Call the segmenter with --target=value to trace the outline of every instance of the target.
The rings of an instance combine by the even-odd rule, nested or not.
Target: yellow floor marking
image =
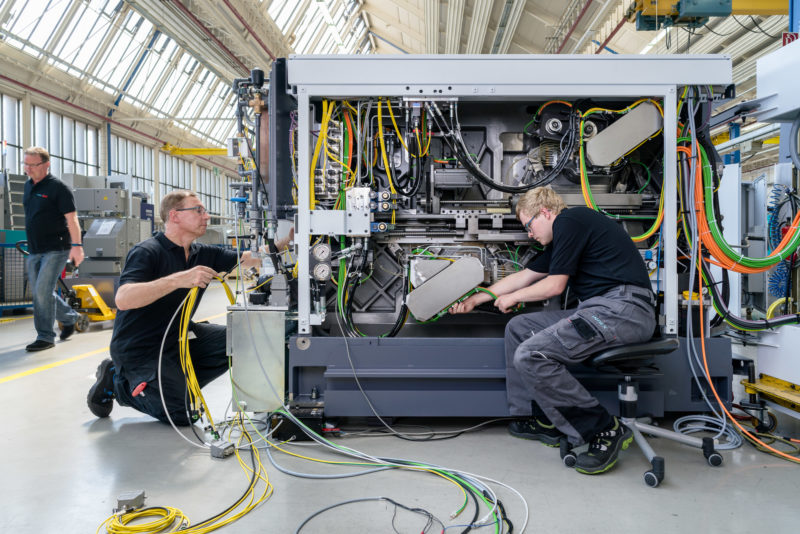
[[[1,378],[0,379],[0,384],[47,370],[53,368],[86,358],[93,355],[108,351],[108,346],[76,356],[54,362],[25,371]]]
[[[109,347],[107,346],[83,354],[57,361],[25,371],[20,372],[15,374],[0,378],[0,384],[8,382],[57,367],[101,353],[108,351]],[[214,319],[225,316],[227,313],[222,313],[201,319],[198,321],[205,321]]]
[[[12,322],[19,320],[25,319],[29,319],[33,318],[33,315],[26,315],[28,316],[23,316],[11,318],[4,318],[0,319],[0,324]]]

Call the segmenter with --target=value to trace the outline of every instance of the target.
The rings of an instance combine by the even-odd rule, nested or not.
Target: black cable
[[[473,489],[469,486],[460,480],[454,480],[460,486],[467,491],[468,495],[472,498],[474,506],[474,510],[472,519],[463,531],[461,531],[461,534],[466,534],[472,529],[475,522],[478,518],[479,512],[479,504],[476,496]]]
[[[786,316],[789,312],[789,303],[791,294],[792,282],[792,272],[794,269],[794,260],[795,254],[791,254],[789,262],[789,269],[787,277],[786,290],[785,288],[783,311]]]
[[[238,506],[238,504],[245,500],[248,494],[253,491],[258,480],[257,473],[259,472],[258,465],[255,458],[255,454],[252,439],[247,431],[243,430],[244,434],[251,446],[250,449],[250,454],[252,469],[252,473],[250,483],[248,487],[240,498],[222,512],[215,515],[196,524],[192,525],[192,528],[199,528],[208,523],[214,522],[228,514]]]
[[[756,19],[751,15],[749,17],[755,26],[755,27],[759,29],[761,33],[773,39],[778,39],[779,37],[778,36],[774,36],[768,33],[764,30],[761,27]]]
[[[715,31],[706,24],[704,24],[703,27],[707,29],[710,32],[718,36],[724,37],[729,36],[733,34],[733,32],[728,33],[726,34],[722,34]]]
[[[507,534],[513,534],[514,528],[513,524],[509,518],[501,501],[498,498],[497,504],[500,511],[503,522],[508,526]]]
[[[726,320],[736,328],[744,330],[767,330],[790,324],[797,324],[800,320],[800,314],[789,314],[772,319],[751,320],[732,314],[725,303],[721,299],[717,286],[706,264],[706,260],[702,259],[701,266],[704,278],[709,282],[706,284],[716,305],[717,311]]]
[[[388,502],[399,508],[427,517],[429,522],[426,524],[426,528],[435,522],[441,525],[443,530],[445,527],[442,521],[430,512],[424,509],[417,507],[410,507],[402,504],[387,497],[370,497],[366,498],[353,499],[334,504],[320,510],[307,517],[300,525],[294,533],[299,534],[303,527],[316,517],[326,512],[335,508],[351,504],[366,502],[379,502],[383,501]]]
[[[413,158],[413,152],[419,153],[421,147],[417,144],[415,139],[409,139],[409,157],[412,159],[409,162],[410,167],[407,180],[404,173],[402,182],[398,181],[401,175],[396,176],[396,190],[402,195],[410,198],[416,195],[419,190],[422,180],[421,171],[424,166],[424,162],[423,158]],[[412,181],[410,188],[406,190],[405,185]]]
[[[791,294],[792,282],[792,275],[795,265],[795,257],[796,253],[790,255],[789,262],[789,270],[787,276],[787,280],[784,298],[784,304],[783,309],[784,315],[789,315],[789,302]],[[791,215],[790,220],[794,220],[797,211],[795,199],[790,195],[788,199],[791,209]]]
[[[403,290],[402,305],[396,321],[392,329],[385,337],[395,337],[399,332],[404,324],[406,315],[408,312],[408,308],[406,302],[408,294],[408,285],[406,277],[407,275],[407,269],[403,268],[403,276],[401,279]]]
[[[758,27],[759,31],[756,31],[751,28],[749,28],[736,18],[736,16],[732,16],[733,20],[748,32],[756,34],[761,33],[773,39],[777,39],[778,38],[767,33],[762,29],[760,27],[753,17],[751,15],[750,17],[753,21],[756,27]]]
[[[512,194],[520,194],[537,187],[549,184],[557,178],[569,159],[565,157],[574,150],[575,140],[574,114],[570,114],[570,123],[568,135],[568,145],[562,152],[555,167],[545,177],[525,186],[510,186],[497,182],[487,175],[472,159],[463,143],[459,130],[450,127],[443,137],[459,162],[468,172],[480,182],[493,189]],[[427,108],[435,110],[433,117],[440,129],[445,132],[436,116],[437,114],[446,125],[446,120],[439,109],[435,104]]]

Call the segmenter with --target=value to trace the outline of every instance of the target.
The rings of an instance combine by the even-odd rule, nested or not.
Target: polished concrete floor
[[[0,401],[7,418],[1,435],[0,533],[91,533],[110,514],[120,493],[145,489],[148,505],[177,507],[196,523],[225,509],[242,495],[250,479],[233,456],[221,461],[177,436],[173,429],[128,408],[115,407],[109,419],[95,419],[84,402],[98,363],[108,355],[111,324],[98,324],[45,352],[25,353],[24,346],[36,337],[29,316],[3,316],[0,323]],[[641,479],[649,464],[635,448],[623,452],[615,469],[598,477],[583,476],[561,465],[557,449],[510,437],[501,423],[483,430],[444,441],[412,442],[385,436],[365,435],[337,438],[335,442],[372,455],[420,461],[485,476],[511,486],[525,498],[531,516],[526,532],[590,533],[623,532],[715,532],[794,531],[797,527],[800,466],[761,453],[748,445],[723,453],[725,463],[719,468],[708,467],[700,451],[660,439],[650,441],[667,462],[667,477],[660,487],[651,490]],[[472,505],[456,519],[448,518],[464,499],[459,489],[442,479],[425,472],[387,471],[351,478],[328,480],[299,478],[279,472],[262,453],[262,459],[274,492],[268,500],[222,532],[295,532],[306,517],[326,507],[346,500],[386,497],[408,506],[426,509],[449,526],[466,524],[472,517]],[[384,501],[368,501],[336,508],[311,520],[301,532],[338,533],[392,532],[393,522],[397,532],[421,533],[427,519],[400,509]],[[363,468],[315,463],[275,451],[274,458],[281,466],[303,473],[330,474],[350,473]],[[212,287],[194,317],[224,323],[224,295]],[[222,418],[231,395],[224,376],[205,389],[214,416]],[[525,505],[512,491],[494,485],[518,533],[525,519]],[[314,446],[286,446],[297,454],[323,459],[348,460]],[[422,424],[441,430],[459,429],[475,421],[401,421],[397,424]],[[781,430],[800,435],[797,421],[781,416]],[[343,421],[343,428],[366,428],[365,421]],[[402,431],[421,432],[420,426],[399,426]],[[495,527],[483,527],[476,532],[493,532]],[[445,532],[462,532],[461,526]]]

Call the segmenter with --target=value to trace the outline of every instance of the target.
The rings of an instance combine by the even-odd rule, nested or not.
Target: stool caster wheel
[[[704,456],[710,466],[717,467],[722,466],[723,458],[718,452],[714,450],[714,444],[712,439],[708,437],[703,438],[703,445],[702,447]]]
[[[665,465],[663,457],[654,456],[651,461],[652,470],[648,471],[644,474],[644,480],[647,485],[654,488],[658,486],[663,481],[665,473]]]
[[[656,475],[653,471],[647,471],[644,475],[644,480],[646,484],[650,487],[654,488],[658,486],[661,481]]]
[[[559,442],[560,452],[560,456],[565,466],[572,468],[576,465],[577,457],[566,438],[562,437]]]

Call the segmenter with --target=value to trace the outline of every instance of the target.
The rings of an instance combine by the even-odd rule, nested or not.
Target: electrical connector
[[[115,514],[120,512],[124,513],[132,511],[137,509],[143,507],[146,497],[144,489],[137,491],[130,491],[119,495],[117,499],[117,505],[113,512]]]
[[[233,454],[235,449],[234,444],[226,440],[218,439],[220,440],[213,441],[210,445],[210,452],[212,457],[217,458],[224,458]]]

